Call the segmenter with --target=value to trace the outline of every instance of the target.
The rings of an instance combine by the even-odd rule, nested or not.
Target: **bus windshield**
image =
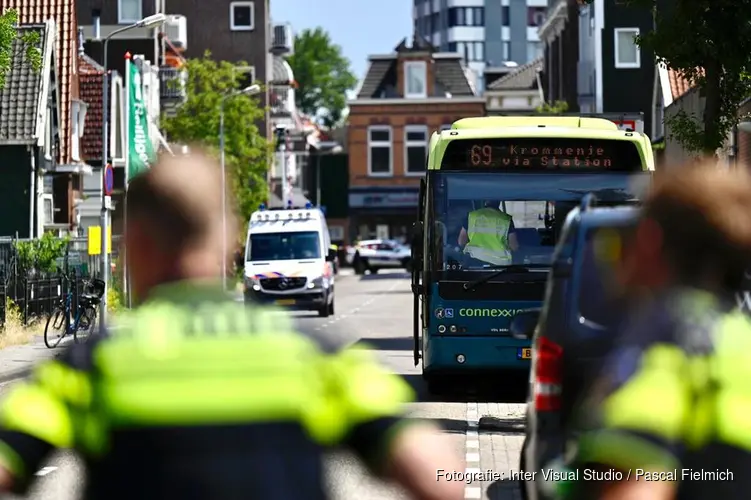
[[[246,261],[303,260],[321,258],[321,253],[318,233],[314,231],[304,231],[302,232],[268,233],[257,233],[249,235],[246,254]]]
[[[635,202],[648,174],[634,174],[526,173],[500,173],[431,171],[428,175],[431,193],[430,208],[432,224],[428,224],[431,269],[440,273],[487,272],[508,265],[517,265],[543,269],[549,266],[559,235],[568,212],[577,206],[584,195],[594,193],[600,205],[620,205]],[[516,247],[508,261],[481,258],[463,248],[467,237],[469,213],[482,208],[497,209],[512,217],[508,234],[513,233]]]

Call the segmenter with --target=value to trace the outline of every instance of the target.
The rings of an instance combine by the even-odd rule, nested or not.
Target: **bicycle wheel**
[[[45,327],[44,336],[44,341],[47,348],[54,348],[58,346],[67,333],[66,330],[67,327],[66,314],[64,310],[58,307],[53,312],[48,319]]]
[[[97,316],[97,311],[95,307],[87,306],[82,313],[78,327],[74,333],[75,342],[81,341],[86,342],[92,338],[96,334]]]

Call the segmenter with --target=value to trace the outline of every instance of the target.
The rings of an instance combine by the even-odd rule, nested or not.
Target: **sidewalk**
[[[32,368],[39,362],[47,360],[58,356],[64,352],[65,346],[63,343],[55,349],[48,349],[44,344],[42,336],[36,336],[33,342],[27,345],[13,346],[0,350],[0,383],[5,382],[24,377],[29,374]]]

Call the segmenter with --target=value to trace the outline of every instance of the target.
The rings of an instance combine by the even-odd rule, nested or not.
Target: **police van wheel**
[[[335,313],[335,309],[334,302],[333,298],[331,302],[328,306],[328,313],[333,316]]]

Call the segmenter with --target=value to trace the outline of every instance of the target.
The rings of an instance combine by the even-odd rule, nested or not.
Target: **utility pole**
[[[276,127],[277,141],[277,147],[281,157],[282,194],[281,196],[282,202],[282,206],[285,207],[288,205],[287,194],[289,188],[287,175],[286,160],[287,145],[286,141],[287,137],[287,130],[283,127]]]

